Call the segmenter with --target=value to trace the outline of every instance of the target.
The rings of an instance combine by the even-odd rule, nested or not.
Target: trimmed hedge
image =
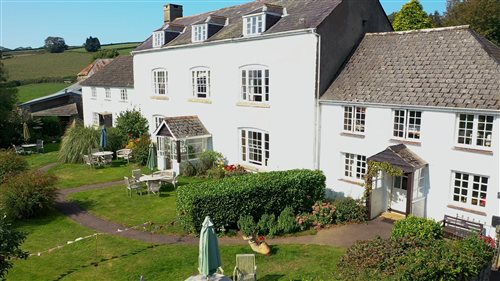
[[[177,193],[177,214],[180,222],[189,232],[198,232],[205,217],[209,215],[217,228],[236,229],[238,219],[243,215],[251,215],[255,220],[259,220],[263,214],[273,214],[277,216],[287,207],[291,207],[295,214],[309,210],[316,201],[324,199],[325,193],[325,177],[321,171],[303,170],[290,170],[265,173],[250,174],[237,177],[231,177],[216,181],[197,183],[179,187]]]

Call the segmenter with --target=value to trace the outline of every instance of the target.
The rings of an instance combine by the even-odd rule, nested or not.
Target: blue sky
[[[58,36],[63,37],[68,45],[82,45],[88,36],[99,37],[101,44],[112,43],[142,41],[149,36],[150,32],[163,24],[163,15],[162,6],[169,2],[184,5],[184,15],[190,15],[248,2],[251,0],[213,0],[209,1],[195,0],[61,0],[0,0],[0,46],[11,48],[22,46],[38,47],[43,45],[44,39],[49,36]],[[421,0],[425,10],[431,12],[437,10],[441,12],[445,10],[446,0]],[[402,5],[410,0],[380,0],[387,14],[400,9]]]

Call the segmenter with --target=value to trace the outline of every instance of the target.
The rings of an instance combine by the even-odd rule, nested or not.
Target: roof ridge
[[[448,27],[432,28],[415,30],[399,31],[384,32],[366,33],[366,36],[375,36],[394,35],[400,35],[418,33],[441,32],[440,31],[461,30],[470,30],[470,26],[468,25],[461,25],[459,26],[452,26]]]
[[[225,7],[214,10],[209,11],[182,17],[178,18],[171,22],[175,22],[175,20],[180,19],[178,20],[184,19],[201,16],[202,15],[209,15],[213,14],[217,15],[216,12],[218,12],[222,10],[230,9],[246,5],[248,5],[255,2],[263,2],[260,0],[256,0],[248,2],[232,6]]]
[[[500,63],[500,47],[495,44],[483,36],[472,29],[469,29],[469,31],[476,41],[487,54],[489,57],[493,59],[496,63]]]

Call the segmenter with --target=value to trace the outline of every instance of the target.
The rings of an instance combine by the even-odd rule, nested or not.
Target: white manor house
[[[84,123],[90,126],[113,126],[116,116],[123,111],[137,108],[149,121],[150,133],[157,146],[159,168],[179,171],[181,162],[196,159],[203,150],[211,149],[221,152],[230,163],[238,163],[253,172],[302,168],[322,170],[327,178],[328,196],[362,197],[364,191],[363,180],[369,160],[388,163],[404,171],[404,176],[394,177],[382,172],[376,179],[370,201],[370,218],[389,211],[442,220],[445,215],[483,223],[486,235],[494,235],[493,226],[500,215],[500,148],[500,48],[465,26],[404,32],[394,32],[378,0],[280,0],[252,2],[183,18],[182,5],[164,5],[164,24],[128,56],[119,57],[82,83],[83,91]]]

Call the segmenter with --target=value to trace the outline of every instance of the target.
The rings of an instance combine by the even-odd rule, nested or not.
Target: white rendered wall
[[[137,100],[137,96],[133,88],[126,88],[128,97],[127,101],[122,101],[120,95],[120,90],[125,88],[110,88],[111,92],[111,98],[109,99],[105,97],[105,87],[95,87],[97,95],[94,99],[92,96],[92,87],[82,87],[82,98],[84,115],[83,116],[85,126],[93,126],[93,112],[97,113],[108,112],[112,113],[113,123],[114,124],[119,113],[128,109],[133,109],[134,107],[140,110],[139,102]]]
[[[240,153],[238,127],[256,128],[270,133],[270,155],[268,167],[261,170],[280,170],[296,168],[313,168],[315,89],[316,57],[316,38],[312,33],[293,36],[238,42],[162,50],[155,52],[134,54],[134,70],[135,92],[144,115],[150,122],[150,132],[154,132],[153,115],[163,115],[169,117],[191,115],[197,115],[212,135],[213,149],[222,153],[230,163],[239,163]],[[240,67],[255,64],[268,66],[270,73],[270,99],[265,108],[238,105],[241,94],[241,72]],[[209,103],[203,103],[188,101],[193,98],[191,78],[191,68],[199,66],[208,67],[211,72],[211,86]],[[167,100],[154,98],[151,71],[156,68],[165,68],[168,72]]]
[[[497,113],[494,123],[492,147],[493,155],[453,150],[456,144],[456,127],[457,113],[433,110],[422,110],[421,145],[406,144],[408,148],[418,155],[429,164],[428,192],[426,212],[428,217],[441,221],[445,215],[458,216],[490,225],[492,215],[500,215],[499,201],[497,194],[500,190],[499,174],[500,168],[499,159],[499,141],[500,119]],[[346,196],[360,197],[365,188],[339,180],[344,178],[344,160],[341,153],[344,152],[364,155],[368,157],[384,150],[389,146],[398,144],[397,140],[392,142],[393,118],[391,108],[373,107],[367,107],[364,138],[359,138],[341,135],[343,127],[343,106],[339,105],[321,104],[321,144],[320,167],[327,177],[327,187],[333,191],[342,193]],[[452,200],[452,171],[489,176],[486,207],[474,206],[470,204],[462,205]],[[478,215],[469,212],[448,208],[447,204],[487,213],[487,216]],[[488,234],[493,235],[494,231]]]

